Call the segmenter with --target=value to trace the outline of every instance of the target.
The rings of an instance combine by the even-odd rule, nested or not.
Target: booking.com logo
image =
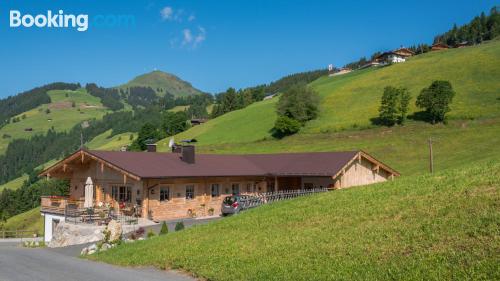
[[[32,14],[23,14],[18,10],[11,10],[9,19],[11,28],[30,28],[34,27],[39,28],[75,28],[77,31],[82,32],[87,31],[89,27],[106,28],[131,27],[135,27],[136,23],[135,16],[131,15],[117,15],[113,14],[103,15],[96,15],[89,19],[89,15],[85,14],[65,14],[63,10],[54,13],[49,9],[46,14],[30,15]]]

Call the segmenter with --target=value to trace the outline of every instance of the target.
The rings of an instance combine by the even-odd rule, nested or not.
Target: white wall
[[[64,216],[51,214],[46,213],[42,213],[42,216],[44,216],[44,241],[46,242],[50,242],[52,239],[53,232],[52,234],[53,226],[53,220],[59,220],[59,222],[61,222],[65,221],[65,217]]]

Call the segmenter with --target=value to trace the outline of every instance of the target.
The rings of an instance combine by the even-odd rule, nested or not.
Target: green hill
[[[0,230],[21,230],[32,231],[36,232],[39,236],[43,235],[44,231],[43,216],[42,218],[39,207],[26,212],[19,214],[8,219],[4,222],[0,222]]]
[[[14,190],[20,188],[23,184],[26,179],[28,179],[28,175],[24,175],[20,177],[10,181],[4,184],[0,185],[0,194],[5,189],[9,189]]]
[[[500,198],[500,162],[473,162],[463,168],[430,175],[400,178],[395,181],[343,190],[280,202],[246,211],[238,215],[182,231],[131,244],[125,244],[89,258],[118,265],[167,267],[187,271],[202,279],[213,280],[468,280],[498,280],[500,276],[498,269],[500,242],[498,202]]]
[[[377,69],[369,69],[353,72],[345,75],[330,77],[325,76],[311,83],[312,87],[318,91],[322,99],[319,116],[316,120],[309,122],[300,134],[315,134],[372,127],[370,120],[378,115],[379,102],[385,85],[408,87],[413,97],[411,104],[410,115],[416,111],[414,102],[421,89],[430,85],[432,81],[442,79],[450,81],[457,93],[451,106],[450,119],[472,119],[500,116],[500,98],[498,92],[500,85],[500,69],[498,65],[500,58],[500,41],[496,40],[476,46],[428,53],[413,57],[407,62]],[[276,118],[274,110],[277,97],[270,100],[256,103],[244,109],[232,112],[210,121],[201,126],[197,126],[177,136],[178,139],[196,138],[200,145],[208,145],[226,143],[245,143],[272,137],[270,131]]]
[[[51,99],[51,103],[42,105],[38,107],[18,115],[20,122],[10,123],[0,129],[0,154],[4,153],[10,140],[21,138],[29,138],[37,134],[44,134],[52,127],[57,131],[65,131],[71,129],[74,125],[87,120],[102,118],[109,110],[103,107],[99,99],[89,94],[83,89],[79,89],[75,91],[65,90],[55,90],[47,92]]]
[[[160,71],[154,71],[136,77],[127,83],[117,87],[125,89],[132,87],[150,87],[155,90],[158,94],[163,95],[167,92],[172,94],[175,96],[182,96],[193,95],[202,93],[200,90],[196,89],[189,83],[172,74],[167,73]],[[158,89],[162,89],[162,91],[158,93]]]

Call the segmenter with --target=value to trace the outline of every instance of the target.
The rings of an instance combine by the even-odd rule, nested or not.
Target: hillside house
[[[276,191],[321,188],[335,189],[368,184],[389,180],[400,174],[396,171],[363,151],[271,154],[235,155],[195,154],[195,148],[191,145],[183,145],[178,153],[157,152],[153,148],[146,152],[94,151],[83,149],[76,152],[43,171],[40,175],[49,178],[67,179],[70,184],[70,193],[68,198],[54,197],[42,197],[41,211],[45,218],[46,241],[50,240],[53,227],[57,222],[65,220],[69,206],[73,208],[82,208],[86,195],[90,196],[93,206],[111,205],[116,210],[133,206],[138,216],[156,221],[186,218],[194,213],[204,217],[209,209],[216,215],[220,213],[221,204],[226,195],[237,194],[252,194]],[[91,195],[86,194],[89,180],[93,183]]]
[[[343,67],[344,68],[341,68],[334,72],[331,76],[336,76],[346,74],[352,72],[352,69],[351,68],[347,68]]]
[[[386,52],[385,52],[375,58],[374,61],[384,65],[384,64],[397,63],[405,62],[407,58],[408,58],[414,55],[413,51],[407,48],[403,48],[403,47],[392,51]]]
[[[442,50],[449,49],[449,46],[443,43],[439,43],[441,42],[434,44],[433,44],[431,48],[431,51],[437,51]]]
[[[191,125],[193,126],[200,125],[207,122],[209,120],[205,118],[194,118],[190,120]]]

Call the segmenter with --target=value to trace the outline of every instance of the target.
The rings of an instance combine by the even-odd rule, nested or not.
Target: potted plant
[[[214,214],[214,208],[209,208],[208,210],[208,214],[209,216],[213,216]]]

